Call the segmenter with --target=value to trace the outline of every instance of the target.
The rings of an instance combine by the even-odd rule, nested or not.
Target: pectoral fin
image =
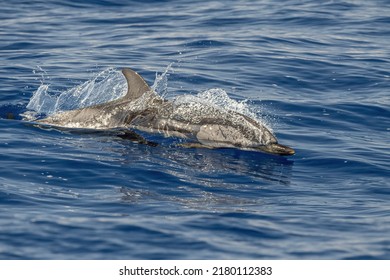
[[[158,145],[157,143],[146,140],[145,138],[133,131],[129,130],[119,130],[115,132],[117,133],[116,134],[119,138],[142,144],[143,144],[154,147]]]

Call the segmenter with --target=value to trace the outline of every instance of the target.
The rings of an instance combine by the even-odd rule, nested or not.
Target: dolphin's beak
[[[287,146],[276,143],[272,143],[274,144],[270,144],[263,147],[262,150],[269,153],[286,156],[293,155],[295,154],[295,150]]]

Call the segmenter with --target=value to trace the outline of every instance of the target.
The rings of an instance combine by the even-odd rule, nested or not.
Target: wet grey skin
[[[165,100],[154,92],[140,75],[131,69],[126,68],[121,71],[127,80],[128,88],[127,94],[119,99],[102,104],[75,110],[60,112],[41,120],[37,120],[38,123],[58,127],[106,130],[115,129],[133,129],[155,133],[161,133],[165,135],[189,139],[190,142],[180,145],[186,147],[223,148],[234,148],[258,151],[280,155],[292,155],[296,152],[292,148],[279,144],[276,138],[269,129],[256,120],[237,112],[219,109],[211,105],[202,102],[188,101],[173,102]]]

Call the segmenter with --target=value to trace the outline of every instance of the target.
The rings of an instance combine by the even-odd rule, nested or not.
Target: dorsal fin
[[[136,99],[140,97],[146,92],[150,91],[151,89],[150,88],[143,78],[136,72],[128,68],[123,68],[122,72],[126,79],[127,80],[128,88],[127,94],[125,95],[124,99],[128,99],[132,100]]]

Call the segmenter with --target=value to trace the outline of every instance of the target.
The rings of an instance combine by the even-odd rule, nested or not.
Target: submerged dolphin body
[[[188,143],[183,146],[191,147],[226,148],[235,148],[261,151],[273,154],[284,155],[294,155],[294,150],[286,146],[278,144],[276,137],[263,125],[255,120],[237,112],[222,110],[208,104],[192,101],[170,102],[160,97],[151,89],[140,75],[129,69],[123,69],[122,72],[127,80],[128,88],[127,94],[119,99],[102,104],[75,110],[60,112],[41,120],[37,120],[38,123],[71,128],[108,129],[136,129],[142,131],[163,133],[163,135],[194,139],[195,143]]]

